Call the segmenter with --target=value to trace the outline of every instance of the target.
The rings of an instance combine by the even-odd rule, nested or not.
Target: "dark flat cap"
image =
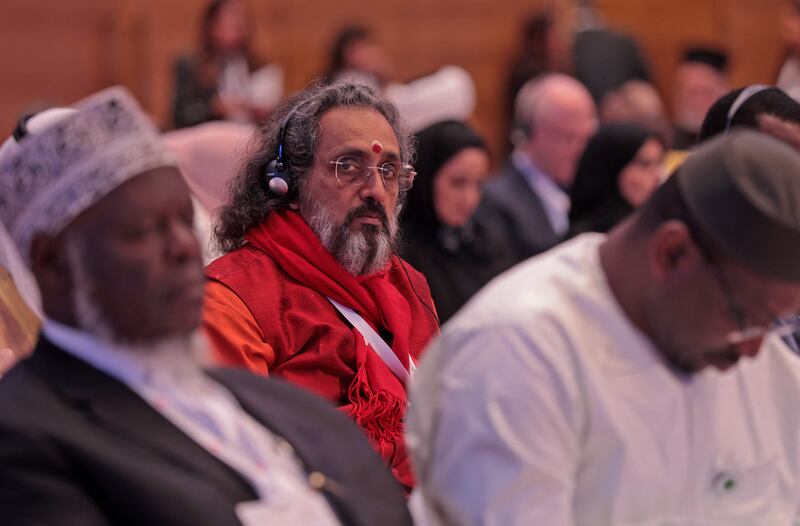
[[[704,232],[735,259],[756,273],[769,278],[800,283],[800,153],[785,143],[767,135],[749,130],[740,130],[707,142],[688,158],[675,175],[690,214]]]

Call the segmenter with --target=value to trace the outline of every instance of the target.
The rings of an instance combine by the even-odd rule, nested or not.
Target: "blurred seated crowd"
[[[160,131],[126,88],[112,86],[75,103],[24,116],[0,145],[0,522],[16,525],[289,525],[530,525],[796,524],[800,516],[800,101],[793,28],[800,36],[800,2],[786,4],[787,53],[778,83],[731,87],[725,50],[692,45],[680,58],[669,117],[635,39],[608,26],[588,3],[579,10],[572,48],[557,40],[553,13],[545,9],[528,20],[506,80],[508,152],[497,159],[472,119],[477,95],[470,74],[454,64],[404,84],[394,79],[386,52],[364,26],[346,26],[333,42],[328,70],[305,88],[285,95],[282,67],[253,53],[246,5],[240,0],[212,0],[202,16],[198,51],[176,61],[172,131]]]

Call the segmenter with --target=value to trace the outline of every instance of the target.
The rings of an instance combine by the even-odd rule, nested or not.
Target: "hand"
[[[0,349],[0,377],[13,366],[16,361],[16,354],[12,350],[7,348],[2,348],[4,349]]]
[[[800,125],[794,122],[787,121],[768,114],[762,114],[757,117],[758,122],[758,126],[760,130],[787,143],[796,149],[800,150]]]

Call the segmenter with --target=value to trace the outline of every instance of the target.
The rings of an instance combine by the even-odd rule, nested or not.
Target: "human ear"
[[[30,254],[31,269],[44,296],[49,294],[62,293],[69,290],[71,286],[71,279],[64,242],[61,237],[54,237],[47,234],[40,233],[35,235],[31,243]]]
[[[660,225],[651,236],[648,246],[648,264],[652,275],[655,279],[663,280],[695,263],[698,259],[702,257],[696,244],[693,239],[689,230],[685,223],[677,220],[669,220]]]

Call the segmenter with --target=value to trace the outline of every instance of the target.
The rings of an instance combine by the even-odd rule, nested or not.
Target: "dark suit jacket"
[[[562,240],[554,231],[546,212],[541,198],[533,190],[523,175],[509,161],[498,176],[485,184],[483,200],[476,216],[476,220],[490,230],[498,232],[498,236],[503,236],[513,252],[515,263],[547,250]]]
[[[628,80],[635,79],[650,81],[649,67],[635,40],[629,36],[609,29],[592,29],[578,32],[575,36],[574,47],[575,75],[589,90],[596,103],[600,103],[604,95],[610,91],[618,88]]]
[[[0,523],[17,526],[34,525],[84,526],[107,525],[238,525],[234,504],[256,498],[252,486],[236,472],[204,450],[125,385],[41,339],[32,357],[18,365],[0,381]],[[356,426],[321,399],[282,382],[231,369],[217,369],[208,372],[231,392],[250,415],[294,446],[307,471],[320,471],[330,481],[323,491],[344,524],[389,526],[412,524],[401,489]]]
[[[222,116],[214,114],[211,103],[217,92],[216,86],[208,87],[202,85],[199,79],[199,65],[195,58],[188,56],[179,58],[175,65],[175,80],[173,104],[173,123],[175,128],[181,128],[198,125],[205,122],[222,118]]]

